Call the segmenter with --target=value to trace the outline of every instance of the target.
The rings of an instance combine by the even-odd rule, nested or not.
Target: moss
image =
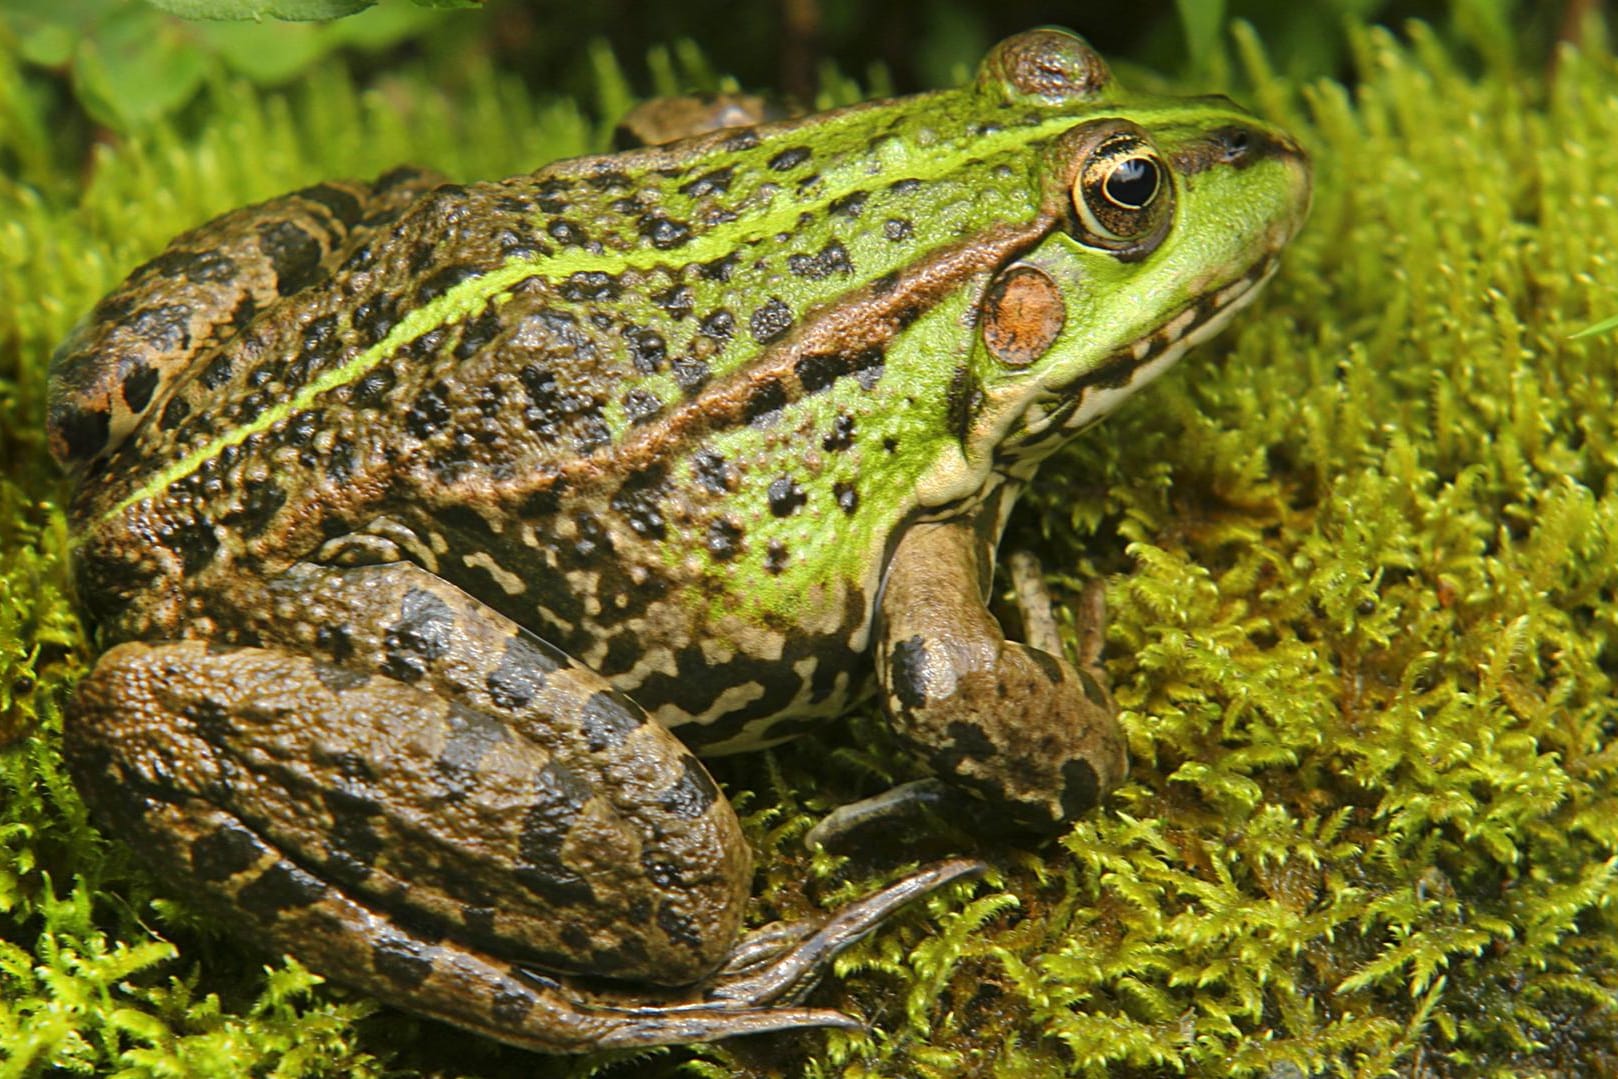
[[[993,848],[997,875],[933,899],[847,955],[814,999],[870,1017],[871,1033],[785,1036],[609,1059],[540,1061],[392,1013],[215,934],[175,893],[90,828],[56,754],[63,698],[92,655],[69,605],[61,501],[40,437],[44,371],[51,344],[125,270],[199,217],[330,174],[371,174],[406,159],[466,176],[499,174],[580,150],[598,135],[571,104],[542,104],[493,77],[448,102],[403,79],[383,98],[325,74],[290,99],[216,85],[187,135],[165,129],[102,148],[86,173],[55,162],[6,49],[0,46],[0,157],[15,164],[0,197],[0,722],[11,739],[0,765],[0,1073],[580,1075],[1305,1075],[1543,1076],[1618,1073],[1618,812],[1612,675],[1618,615],[1618,347],[1611,333],[1572,335],[1611,316],[1618,293],[1618,65],[1608,53],[1562,51],[1552,74],[1518,69],[1494,54],[1479,77],[1418,24],[1401,43],[1382,31],[1351,31],[1358,84],[1295,87],[1268,76],[1256,43],[1242,37],[1256,101],[1305,137],[1318,164],[1315,214],[1276,282],[1240,324],[1050,464],[1007,542],[1037,548],[1061,580],[1109,574],[1111,664],[1132,746],[1132,781],[1100,811],[1046,849]],[[835,904],[905,858],[975,848],[971,832],[943,824],[849,862],[801,853],[800,835],[825,808],[908,774],[875,720],[863,715],[783,752],[723,764],[761,855],[760,920]]]

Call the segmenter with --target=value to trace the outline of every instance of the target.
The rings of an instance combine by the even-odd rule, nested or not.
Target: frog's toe
[[[808,991],[835,956],[868,934],[904,904],[931,893],[953,881],[978,875],[988,868],[983,862],[967,859],[954,859],[931,864],[880,890],[843,907],[817,926],[814,922],[795,923],[787,929],[806,929],[795,941],[791,934],[770,926],[766,931],[787,940],[786,946],[766,962],[758,958],[750,937],[742,940],[719,978],[709,985],[708,997],[758,1005],[797,998]]]

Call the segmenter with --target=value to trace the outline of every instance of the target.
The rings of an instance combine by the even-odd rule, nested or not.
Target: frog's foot
[[[968,519],[916,525],[906,533],[891,558],[879,607],[880,629],[876,645],[877,671],[890,721],[937,775],[985,799],[1009,822],[1041,831],[1057,830],[1096,804],[1127,772],[1126,748],[1099,658],[1104,612],[1100,587],[1088,588],[1079,608],[1079,664],[1065,658],[1036,561],[1014,557],[1011,569],[1026,640],[1010,641],[983,601],[993,562],[984,530]]]

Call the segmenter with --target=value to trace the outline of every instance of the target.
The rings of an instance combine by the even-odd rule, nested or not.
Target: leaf
[[[234,21],[270,18],[291,21],[312,21],[342,18],[370,7],[376,0],[146,0],[153,6],[174,15],[189,19]]]
[[[1570,335],[1568,339],[1577,339],[1595,336],[1610,332],[1618,329],[1618,314],[1614,316],[1601,320]]]
[[[1193,70],[1206,71],[1210,61],[1218,49],[1220,33],[1226,18],[1226,5],[1224,0],[1176,0],[1176,7],[1184,34]]]

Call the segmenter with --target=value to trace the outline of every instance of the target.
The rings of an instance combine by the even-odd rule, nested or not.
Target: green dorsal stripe
[[[414,340],[433,330],[480,313],[487,304],[531,276],[557,281],[579,272],[602,272],[615,275],[631,270],[647,271],[670,265],[673,255],[683,264],[713,261],[744,245],[796,230],[800,216],[811,208],[783,197],[770,212],[745,220],[745,233],[722,227],[698,235],[674,252],[641,247],[628,251],[588,252],[574,247],[552,255],[512,261],[487,273],[463,281],[404,316],[383,339],[302,386],[289,397],[266,408],[250,422],[239,425],[157,471],[109,512],[108,516],[118,515],[196,471],[204,462],[312,406],[321,395],[358,379]],[[1007,128],[963,142],[959,153],[940,153],[937,147],[922,151],[904,144],[913,160],[890,166],[889,176],[933,180],[958,168],[962,160],[978,159],[1059,133],[1081,120],[1070,115],[1047,119],[1035,125]],[[850,168],[846,183],[824,194],[817,202],[822,205],[878,179]]]

